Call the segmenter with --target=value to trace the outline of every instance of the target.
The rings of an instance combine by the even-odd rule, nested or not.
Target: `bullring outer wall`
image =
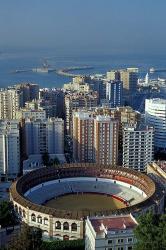
[[[87,216],[103,215],[108,216],[111,214],[126,214],[131,213],[138,214],[148,210],[149,209],[156,211],[157,209],[161,209],[160,204],[161,198],[157,192],[155,184],[149,177],[141,173],[128,169],[120,167],[104,166],[95,164],[64,164],[57,168],[53,167],[45,167],[27,174],[19,179],[18,181],[13,184],[10,190],[10,195],[16,211],[19,215],[21,220],[32,226],[40,227],[43,231],[44,235],[51,237],[62,239],[66,238],[73,239],[82,238],[84,233],[83,224],[84,219]],[[143,201],[135,205],[113,211],[107,210],[102,212],[98,211],[88,213],[87,211],[78,211],[58,210],[33,203],[23,195],[30,189],[44,182],[45,182],[57,179],[70,178],[79,177],[90,177],[111,179],[128,183],[142,190],[148,196]],[[59,223],[59,228],[56,228],[57,222]],[[34,221],[32,219],[35,214]]]

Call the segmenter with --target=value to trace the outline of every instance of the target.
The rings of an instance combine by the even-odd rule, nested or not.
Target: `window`
[[[132,242],[133,240],[133,238],[128,238],[128,242]]]
[[[15,205],[15,210],[17,214],[18,212],[18,207],[19,206]]]
[[[31,221],[36,222],[36,218],[35,214],[32,214],[31,217]]]
[[[25,210],[23,210],[23,216],[25,219],[26,215]]]
[[[64,222],[63,225],[63,230],[69,230],[69,226],[68,222]]]
[[[71,226],[71,231],[77,231],[77,224],[76,223],[72,223]]]
[[[44,218],[44,225],[48,225],[48,218]]]
[[[108,244],[112,244],[113,241],[112,240],[108,240]]]
[[[134,248],[132,246],[128,246],[128,250],[132,250]]]
[[[22,210],[20,206],[19,209],[19,215],[22,216]]]
[[[42,224],[42,217],[40,216],[37,217],[37,222],[41,224]]]
[[[56,221],[55,225],[55,229],[61,229],[61,225],[60,221]]]

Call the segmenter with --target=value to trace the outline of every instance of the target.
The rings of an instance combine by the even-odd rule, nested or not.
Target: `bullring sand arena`
[[[46,206],[51,207],[57,209],[61,209],[63,210],[67,208],[72,211],[76,209],[74,208],[77,208],[77,210],[82,210],[95,211],[96,209],[102,211],[110,209],[118,209],[126,207],[126,205],[125,203],[117,199],[107,195],[82,193],[84,194],[71,194],[62,196],[52,199],[44,204]]]

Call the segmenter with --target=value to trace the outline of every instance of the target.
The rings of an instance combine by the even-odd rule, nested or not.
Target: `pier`
[[[82,70],[93,69],[93,67],[89,66],[81,66],[79,67],[72,67],[61,69],[56,71],[57,74],[69,77],[71,77],[82,76],[79,74],[75,74],[70,72],[73,71]]]
[[[70,72],[73,71],[84,70],[93,69],[93,67],[89,66],[76,66],[74,67],[69,67],[57,70],[57,69],[44,68],[40,68],[26,69],[18,69],[11,72],[12,73],[23,73],[27,72],[44,73],[48,73],[55,72],[56,74],[68,77],[72,77],[81,76],[81,74],[75,74]]]

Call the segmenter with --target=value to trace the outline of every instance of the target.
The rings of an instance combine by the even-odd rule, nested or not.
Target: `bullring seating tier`
[[[163,200],[163,190],[161,190],[157,183],[156,183],[146,175],[128,168],[121,167],[108,165],[106,166],[101,164],[83,163],[74,163],[72,164],[64,164],[57,167],[44,167],[39,170],[35,170],[23,176],[13,183],[10,189],[10,198],[13,203],[25,208],[35,211],[39,211],[48,215],[58,218],[78,219],[83,218],[87,216],[99,216],[103,215],[108,216],[111,214],[124,214],[133,213],[135,214],[142,213],[143,210],[147,210],[150,206],[157,210],[160,204],[160,201]],[[67,178],[71,180],[73,178],[83,178],[103,179],[111,181],[121,182],[128,185],[126,187],[132,186],[131,191],[131,197],[129,196],[125,186],[123,186],[123,191],[120,187],[119,193],[116,186],[111,183],[111,185],[108,189],[108,182],[106,192],[110,192],[112,195],[112,191],[116,189],[117,194],[121,196],[123,195],[124,199],[131,201],[131,205],[120,209],[89,212],[85,211],[73,211],[58,209],[53,208],[42,205],[46,198],[45,197],[40,200],[41,193],[46,193],[42,189],[37,191],[41,191],[40,195],[34,192],[37,186],[42,186],[43,183],[47,183],[51,181],[55,182],[55,180],[62,182]],[[60,192],[60,194],[64,193],[66,189],[71,191],[77,183],[73,183],[73,180],[72,183],[65,184],[61,193],[60,186],[56,187],[54,185],[49,187],[49,193],[48,197],[52,198]],[[136,193],[134,187],[142,191],[145,196],[142,200],[132,199],[133,194],[132,191]],[[101,181],[97,189],[103,189]],[[81,189],[86,188],[82,182]],[[38,202],[31,202],[34,201],[37,195]],[[32,193],[31,196],[27,197],[30,193],[30,189]],[[91,189],[94,189],[94,185],[90,186]]]
[[[61,182],[52,183],[48,185],[48,183],[43,183],[35,190],[32,189],[28,191],[25,195],[28,199],[34,203],[39,204],[43,204],[47,201],[52,199],[66,194],[75,193],[97,193],[101,194],[114,195],[121,198],[127,202],[131,201],[129,205],[133,205],[143,200],[146,196],[144,193],[144,196],[140,190],[140,194],[135,190],[132,189],[132,186],[126,187],[116,182],[116,183],[103,179],[99,179],[93,178],[75,178],[75,180],[70,180],[70,177],[69,179],[65,179],[61,180]]]

